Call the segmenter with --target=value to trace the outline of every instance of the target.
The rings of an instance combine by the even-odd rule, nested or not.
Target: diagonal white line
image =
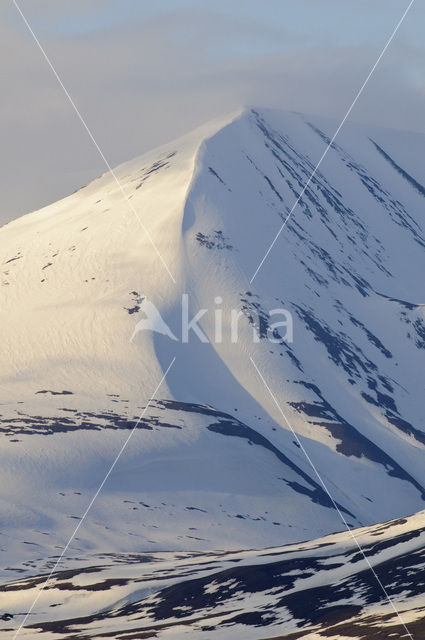
[[[107,168],[117,185],[127,203],[129,208],[135,216],[146,235],[148,239],[174,284],[177,283],[154,241],[150,233],[146,227],[132,204],[120,182],[115,172],[109,163],[87,124],[76,105],[44,49],[18,4],[16,0],[12,0],[13,3],[38,47],[75,112]]]
[[[381,60],[398,31],[411,8],[415,0],[410,0],[409,4],[391,34],[380,54],[359,90],[341,122],[335,132],[298,197],[282,224],[273,240],[268,248],[250,280],[250,284],[252,283],[274,246],[279,237],[311,182],[333,144],[336,138],[359,99]]]
[[[98,488],[81,518],[72,534],[46,579],[41,586],[38,591],[31,606],[27,612],[22,622],[12,639],[15,640],[22,629],[48,583],[68,549],[70,545],[99,495],[112,472],[134,433],[148,408],[169,372],[177,357],[174,357],[168,367],[147,403],[141,414],[120,449],[112,463]]]
[[[257,366],[252,357],[250,355],[250,359],[260,379],[269,393],[274,403],[288,426],[301,450],[312,468],[320,483],[349,533],[374,576],[388,601],[411,640],[414,640],[396,607],[394,603],[367,557],[357,538],[353,532],[322,478],[317,469],[292,426],[281,408],[277,400]]]

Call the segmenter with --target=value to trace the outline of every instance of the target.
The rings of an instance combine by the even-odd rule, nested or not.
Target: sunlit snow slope
[[[320,167],[252,284],[249,280],[320,158],[336,126],[333,122],[291,113],[245,110],[211,123],[183,138],[116,168],[116,179],[108,173],[62,201],[14,221],[0,230],[1,304],[0,508],[3,523],[0,554],[3,577],[39,569],[65,544],[121,446],[173,358],[175,362],[68,552],[71,557],[96,552],[262,548],[310,539],[346,528],[325,490],[251,362],[255,361],[349,526],[364,526],[419,511],[425,507],[424,323],[425,219],[425,137],[348,124]],[[210,341],[204,345],[192,331],[188,344],[180,342],[182,293],[188,293],[191,316],[206,308],[200,324]],[[271,310],[281,306],[292,313],[294,342],[266,340]],[[177,339],[149,331],[133,332],[144,316],[142,299],[152,301]],[[230,310],[241,311],[238,342],[230,343]],[[214,342],[216,308],[223,313],[223,342]],[[253,324],[262,338],[253,342]]]

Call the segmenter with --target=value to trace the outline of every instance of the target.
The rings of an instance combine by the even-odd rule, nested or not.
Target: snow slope
[[[424,295],[421,274],[425,271],[424,172],[425,137],[348,124],[327,156],[252,284],[248,281],[307,180],[337,125],[333,122],[292,113],[250,109],[210,123],[183,138],[116,168],[116,175],[126,196],[109,173],[59,202],[17,220],[0,229],[2,343],[1,347],[0,449],[1,567],[3,579],[43,572],[68,539],[121,446],[174,356],[176,361],[69,550],[69,557],[106,553],[262,548],[313,539],[345,528],[343,522],[249,358],[255,361],[349,526],[360,527],[421,511],[425,505],[425,426],[423,409]],[[192,333],[188,344],[151,331],[133,332],[144,316],[142,298],[152,301],[175,336],[181,337],[181,293],[188,293],[191,314],[209,309],[199,322],[211,342],[203,344]],[[294,319],[294,341],[271,343],[265,336],[275,307],[289,309]],[[230,310],[241,310],[238,343],[230,341]],[[214,342],[216,308],[223,310],[223,342]],[[262,338],[254,343],[252,325],[257,324]],[[151,235],[173,278],[149,241]]]

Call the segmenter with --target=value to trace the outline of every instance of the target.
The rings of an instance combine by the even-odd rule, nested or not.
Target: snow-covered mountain
[[[365,527],[425,509],[425,436],[424,397],[425,299],[422,275],[425,269],[425,136],[347,124],[321,165],[253,281],[252,276],[310,176],[337,126],[334,122],[293,113],[248,109],[208,124],[185,137],[123,165],[61,201],[0,228],[2,342],[1,347],[0,450],[1,576],[5,582],[46,572],[65,545],[128,434],[142,414],[134,434],[71,545],[63,564],[102,554],[174,552],[167,564],[193,553],[275,547],[318,538],[349,527]],[[203,343],[192,331],[188,342],[182,341],[182,294],[187,294],[190,316],[207,309],[198,323],[210,341]],[[293,342],[276,329],[273,343],[267,338],[275,308],[285,308],[293,317]],[[158,311],[169,332],[137,330],[148,301]],[[18,620],[26,605],[15,595],[8,607]],[[231,337],[231,312],[240,312],[237,342]],[[175,361],[147,410],[141,414],[174,357]],[[216,317],[222,317],[222,340],[217,340]]]

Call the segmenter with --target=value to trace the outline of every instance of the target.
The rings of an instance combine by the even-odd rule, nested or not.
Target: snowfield
[[[0,229],[1,298],[0,395],[0,618],[11,639],[132,428],[137,424],[130,441],[20,635],[51,638],[285,638],[381,638],[385,624],[400,637],[408,637],[347,528],[355,532],[416,639],[422,637],[425,476],[424,354],[425,344],[425,190],[425,136],[347,123],[288,221],[287,216],[336,129],[336,123],[321,118],[270,110],[245,109],[210,123],[180,139],[117,167],[115,177],[108,173],[63,200],[11,222]],[[192,330],[188,342],[182,342],[182,294],[187,294],[189,317],[206,308],[198,324],[209,341],[202,343]],[[273,343],[267,337],[276,308],[285,308],[293,318],[293,342],[276,328]],[[147,302],[160,313],[159,331],[141,330]],[[240,314],[237,342],[231,342],[231,310]],[[260,261],[284,222],[281,234],[252,282]],[[146,405],[174,357],[174,364],[146,410]],[[217,342],[217,308],[222,315],[222,340]]]

